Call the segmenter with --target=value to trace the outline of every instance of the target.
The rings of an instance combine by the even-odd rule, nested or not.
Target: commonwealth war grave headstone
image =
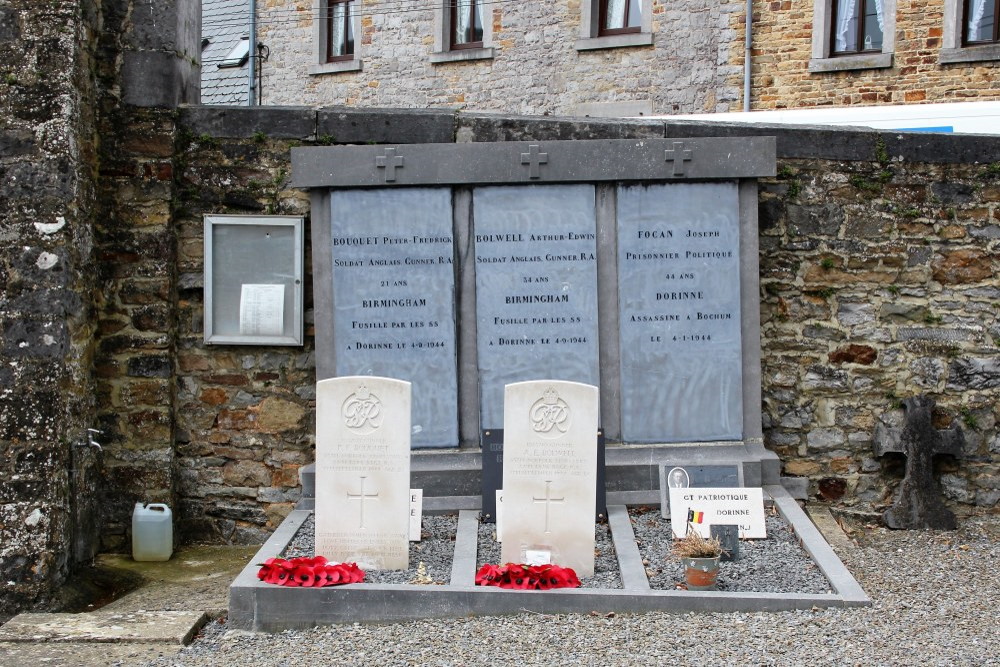
[[[595,488],[599,394],[597,387],[578,383],[551,381],[531,381],[507,385],[505,393],[504,409],[505,449],[503,472],[504,502],[502,560],[506,562],[548,562],[573,569],[582,577],[594,575]]]
[[[317,387],[316,499],[315,506],[316,554],[341,562],[356,562],[364,569],[406,569],[408,565],[408,542],[410,522],[410,461],[411,385],[407,382],[388,378],[352,376],[318,381]]]

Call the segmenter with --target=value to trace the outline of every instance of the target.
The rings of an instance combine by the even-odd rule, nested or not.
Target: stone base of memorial
[[[655,611],[688,612],[752,612],[870,605],[869,599],[798,505],[781,486],[765,486],[765,495],[778,511],[778,517],[768,517],[768,541],[743,541],[740,561],[722,564],[717,591],[691,591],[675,588],[683,578],[678,561],[668,561],[670,526],[655,507],[642,511],[611,504],[607,524],[599,524],[594,535],[598,553],[593,577],[581,581],[581,588],[523,591],[476,586],[474,578],[479,565],[494,557],[493,524],[480,524],[477,511],[463,510],[457,516],[425,516],[423,541],[410,544],[410,569],[369,574],[365,583],[321,588],[292,588],[268,584],[257,579],[259,564],[270,558],[312,555],[295,549],[297,537],[310,534],[311,510],[293,510],[230,587],[229,619],[233,628],[272,632],[341,623],[402,621],[417,619],[499,615],[531,611],[541,613],[611,613]],[[775,571],[763,571],[754,551],[800,549],[805,553],[800,569],[813,572],[810,579]],[[765,581],[764,585],[755,588],[753,581]]]

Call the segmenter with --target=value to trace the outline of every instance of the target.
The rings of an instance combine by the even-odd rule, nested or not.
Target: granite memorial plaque
[[[709,487],[724,488],[742,487],[741,465],[737,464],[717,465],[685,465],[663,464],[659,466],[659,483],[661,507],[661,516],[669,519],[669,488],[705,488]]]
[[[473,194],[475,232],[477,328],[482,430],[500,428],[503,422],[504,386],[541,377],[599,385],[595,193],[592,185],[553,185],[476,188]]]
[[[618,282],[621,362],[621,413],[623,441],[639,443],[739,440],[742,436],[742,376],[738,193],[736,183],[685,183],[619,186],[618,191]]]
[[[458,446],[457,381],[451,193],[447,188],[412,188],[396,190],[339,190],[331,193],[331,229],[336,375],[375,375],[399,378],[414,383],[412,442],[415,447]]]
[[[722,548],[722,552],[720,558],[721,561],[735,561],[739,559],[739,526],[736,524],[719,524],[710,526],[710,533],[711,537],[719,540]]]
[[[739,538],[766,539],[766,527],[763,503],[763,489],[759,487],[747,487],[738,489],[724,488],[669,488],[670,497],[671,527],[676,539],[685,536],[689,522],[702,537],[710,537],[711,525],[736,524],[739,528]]]
[[[316,484],[315,512],[316,554],[337,562],[357,562],[362,569],[406,569],[408,565],[408,543],[410,520],[410,462],[411,384],[405,381],[369,376],[354,376],[317,381]]]
[[[595,488],[596,482],[599,393],[597,387],[578,383],[551,381],[533,381],[507,385],[505,392],[504,410],[503,523],[502,562],[545,561],[574,569],[581,578],[594,573]]]

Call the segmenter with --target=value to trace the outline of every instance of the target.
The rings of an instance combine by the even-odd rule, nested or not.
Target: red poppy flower
[[[475,584],[482,586],[498,586],[503,576],[503,568],[489,564],[484,564],[477,572],[475,576]]]

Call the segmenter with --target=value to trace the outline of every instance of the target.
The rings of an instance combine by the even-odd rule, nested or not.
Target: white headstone
[[[316,488],[315,512],[316,554],[338,562],[357,562],[362,569],[407,569],[409,544],[411,395],[410,382],[364,375],[323,380],[317,383]]]
[[[559,566],[573,568],[579,577],[593,576],[594,570],[597,450],[599,399],[598,388],[590,385],[559,381],[533,381],[506,385],[504,411],[503,521],[502,561],[519,563],[548,561]]]

